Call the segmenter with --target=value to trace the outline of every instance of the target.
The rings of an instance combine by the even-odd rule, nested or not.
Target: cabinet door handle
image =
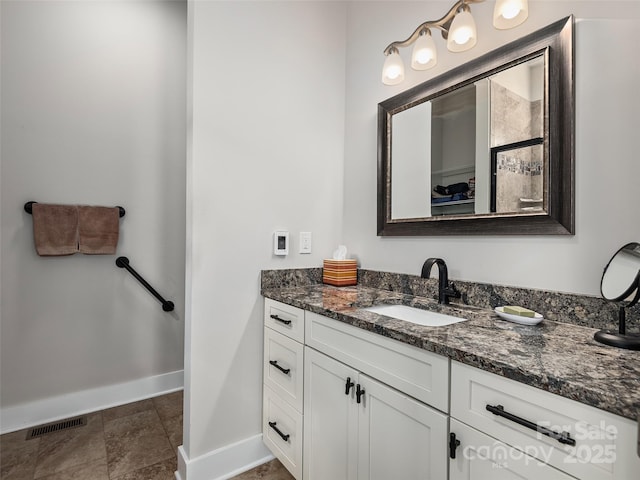
[[[354,386],[354,382],[352,382],[350,377],[347,377],[345,387],[345,395],[349,395],[350,389]]]
[[[455,433],[450,433],[449,446],[449,455],[451,459],[455,459],[456,457],[456,450],[459,445],[460,445],[460,441],[456,439],[456,437]]]
[[[286,320],[281,318],[277,315],[275,314],[271,314],[270,317],[271,318],[282,323],[286,325],[289,325],[293,322],[290,320]]]
[[[290,369],[288,368],[286,369],[281,366],[274,360],[270,360],[269,363],[276,368],[286,375],[289,375],[290,371]]]
[[[496,415],[505,418],[525,427],[538,432],[544,435],[554,439],[563,444],[575,446],[576,441],[570,437],[570,433],[563,431],[560,433],[549,429],[505,411],[503,405],[490,406],[492,405],[487,404],[485,409]]]
[[[365,390],[363,387],[362,389],[359,383],[356,387],[356,395],[357,403],[360,404],[361,402],[361,397],[365,394]]]
[[[289,434],[285,434],[277,428],[277,422],[268,422],[269,426],[274,430],[275,430],[278,435],[285,441],[289,441],[288,440],[290,436]]]

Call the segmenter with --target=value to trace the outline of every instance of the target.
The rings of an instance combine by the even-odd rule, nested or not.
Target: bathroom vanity
[[[493,479],[532,478],[618,480],[636,478],[639,469],[637,416],[640,409],[640,354],[602,346],[593,341],[593,329],[548,321],[536,326],[515,325],[500,319],[488,309],[439,304],[429,299],[362,286],[339,288],[319,284],[284,288],[263,288],[265,328],[263,437],[266,444],[297,479]],[[464,322],[441,327],[427,327],[364,310],[378,304],[404,304],[466,318]]]

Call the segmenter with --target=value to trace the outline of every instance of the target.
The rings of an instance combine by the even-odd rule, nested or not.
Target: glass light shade
[[[528,16],[528,0],[497,0],[494,8],[493,19],[494,27],[498,29],[508,29],[518,26],[526,20]]]
[[[426,70],[436,65],[437,61],[437,56],[436,45],[429,31],[420,35],[416,41],[413,48],[411,65],[414,70]]]
[[[383,66],[382,77],[382,82],[386,85],[395,85],[401,83],[404,79],[404,66],[398,51],[395,48],[386,58]]]
[[[473,47],[477,41],[477,32],[475,22],[470,12],[470,11],[465,10],[455,15],[448,34],[447,47],[449,51],[456,52],[460,52],[465,51]]]

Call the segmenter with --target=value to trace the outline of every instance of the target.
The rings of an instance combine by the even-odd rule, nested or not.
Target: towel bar
[[[32,208],[33,204],[38,202],[32,201],[30,201],[25,203],[24,208],[25,212],[29,213],[27,214],[32,214]],[[121,217],[125,216],[126,211],[123,207],[119,206],[116,207],[119,209],[119,217]]]
[[[166,300],[143,278],[130,266],[129,261],[127,257],[122,256],[117,258],[115,262],[117,266],[121,268],[125,268],[130,273],[146,288],[162,303],[162,308],[165,312],[174,311],[174,303]]]

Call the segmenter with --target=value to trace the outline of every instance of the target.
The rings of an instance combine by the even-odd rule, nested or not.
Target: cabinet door
[[[450,431],[460,443],[455,450],[455,459],[450,459],[450,471],[449,480],[537,480],[541,479],[550,480],[570,480],[574,478],[530,456],[451,418]]]
[[[357,411],[354,392],[358,371],[305,346],[304,406],[303,479],[308,480],[355,480],[357,464]],[[345,395],[347,379],[354,384]]]
[[[359,453],[358,460],[358,480],[441,480],[447,478],[447,416],[379,382],[361,374],[358,383],[364,391],[359,405],[358,440]]]

